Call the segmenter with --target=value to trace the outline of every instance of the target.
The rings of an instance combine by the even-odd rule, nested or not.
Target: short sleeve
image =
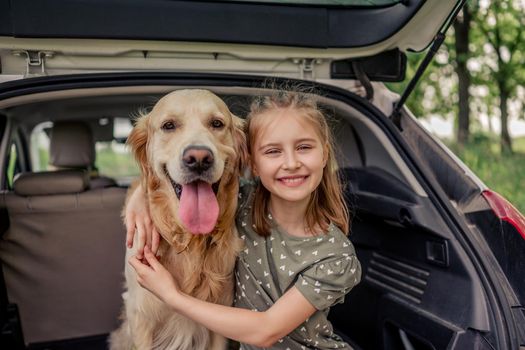
[[[359,283],[361,276],[361,266],[355,254],[345,254],[342,256],[333,256],[317,263],[312,266],[298,275],[295,286],[317,310],[323,310],[335,304],[343,302],[345,294],[349,292],[353,287]]]

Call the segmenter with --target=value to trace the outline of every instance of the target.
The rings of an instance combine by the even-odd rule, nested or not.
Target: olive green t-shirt
[[[314,307],[318,310],[296,329],[276,343],[271,349],[295,350],[310,349],[350,349],[352,348],[333,332],[332,326],[327,319],[329,307],[344,300],[344,295],[352,289],[360,280],[361,268],[352,244],[339,228],[332,224],[325,234],[307,237],[299,237],[286,234],[274,221],[270,236],[266,237],[259,236],[253,229],[251,219],[251,209],[254,183],[243,182],[240,193],[239,208],[237,215],[237,228],[245,246],[238,259],[236,269],[236,287],[235,306],[258,311],[265,311],[270,307],[290,288],[295,286]],[[242,344],[241,349],[250,350],[261,349],[252,345]]]

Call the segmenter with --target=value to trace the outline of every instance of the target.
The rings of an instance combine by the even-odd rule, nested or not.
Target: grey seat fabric
[[[18,305],[26,344],[54,340],[75,338],[108,333],[118,326],[124,280],[125,232],[120,214],[125,198],[126,190],[118,187],[89,189],[89,178],[84,170],[68,170],[52,172],[22,174],[15,179],[13,192],[0,192],[0,208],[6,208],[9,216],[9,227],[0,241],[0,256],[6,283],[9,301]]]
[[[115,181],[108,177],[98,175],[95,166],[96,155],[95,146],[95,142],[91,128],[86,123],[79,121],[58,121],[53,124],[50,136],[50,156],[49,163],[55,167],[61,169],[85,169],[89,171],[91,175],[90,188],[97,188],[108,187],[117,185]]]

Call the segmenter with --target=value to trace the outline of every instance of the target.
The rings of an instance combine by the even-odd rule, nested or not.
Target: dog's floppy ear
[[[131,148],[133,152],[134,156],[138,163],[141,168],[141,171],[144,179],[148,178],[151,173],[151,168],[147,159],[148,130],[148,125],[149,119],[147,114],[141,114],[137,119],[134,127],[128,137],[126,142]]]
[[[248,164],[248,158],[249,158],[247,146],[247,141],[245,129],[245,120],[232,114],[234,130],[233,131],[234,138],[235,148],[237,155],[238,169],[240,174],[244,174],[243,173],[245,169]]]

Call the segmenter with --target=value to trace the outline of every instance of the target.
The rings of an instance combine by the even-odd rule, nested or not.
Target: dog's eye
[[[223,121],[222,121],[218,119],[215,119],[211,121],[211,126],[214,128],[219,129],[223,127],[224,127],[224,125]]]
[[[176,129],[176,125],[175,123],[171,121],[166,121],[168,122],[163,123],[161,127],[164,130],[174,130]]]

